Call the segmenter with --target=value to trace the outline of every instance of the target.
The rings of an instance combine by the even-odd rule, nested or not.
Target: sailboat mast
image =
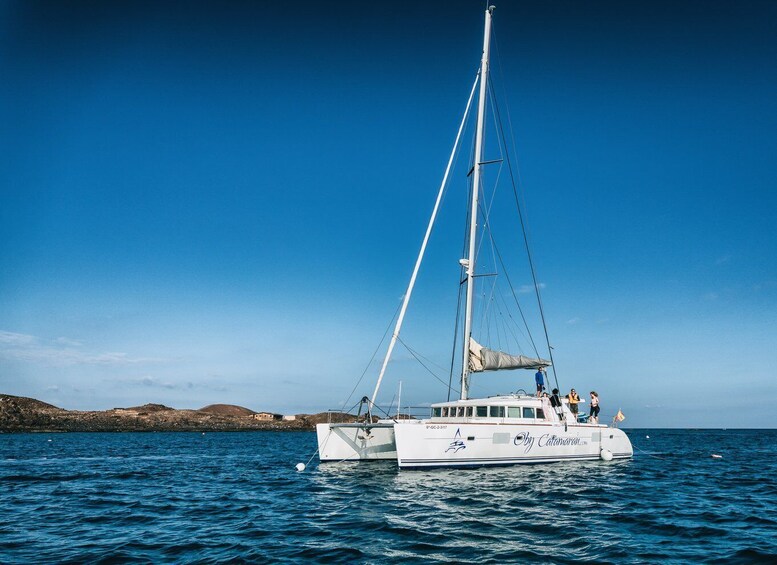
[[[467,286],[465,317],[463,359],[461,386],[461,399],[465,401],[468,397],[469,353],[469,343],[471,335],[475,270],[475,260],[477,229],[478,203],[481,178],[481,172],[483,156],[483,142],[485,123],[485,113],[489,68],[490,40],[492,17],[494,6],[489,6],[485,13],[484,41],[480,73],[480,84],[476,131],[471,209],[468,258],[466,262]]]

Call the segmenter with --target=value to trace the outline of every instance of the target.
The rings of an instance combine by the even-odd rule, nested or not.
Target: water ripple
[[[399,472],[393,463],[312,465],[304,474],[294,471],[296,461],[306,461],[315,447],[315,434],[262,432],[197,434],[0,434],[0,554],[4,563],[51,562],[157,562],[392,563],[505,562],[590,563],[700,562],[741,563],[777,562],[777,431],[652,430],[631,433],[639,450],[633,460],[608,463],[594,462],[488,469]],[[712,452],[725,454],[723,459],[711,459]]]

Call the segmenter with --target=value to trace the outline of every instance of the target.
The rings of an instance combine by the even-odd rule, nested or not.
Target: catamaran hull
[[[394,434],[394,422],[389,423],[363,424],[317,424],[316,428],[320,461],[396,460],[397,456]]]
[[[620,459],[632,457],[633,453],[632,445],[624,432],[616,428],[571,425],[566,428],[563,424],[504,424],[442,423],[423,421],[416,424],[396,424],[394,429],[399,467],[403,469],[438,467],[504,466],[508,465],[606,459]]]

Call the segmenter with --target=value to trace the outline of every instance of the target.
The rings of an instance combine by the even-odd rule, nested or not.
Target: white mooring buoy
[[[300,462],[296,466],[296,470],[300,472],[304,471],[306,467],[306,465],[305,464]]]
[[[613,459],[613,455],[611,451],[606,449],[602,449],[600,453],[600,456],[602,460],[606,461],[610,461]]]

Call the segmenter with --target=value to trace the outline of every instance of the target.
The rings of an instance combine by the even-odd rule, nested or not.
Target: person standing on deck
[[[535,379],[537,392],[537,397],[541,396],[544,389],[544,380],[543,369],[544,368],[540,367],[535,375]]]
[[[554,410],[551,405],[549,396],[547,392],[543,392],[540,398],[542,406],[542,411],[546,420],[552,421],[556,421],[557,416]]]
[[[578,404],[580,401],[580,396],[576,393],[575,389],[571,389],[570,393],[567,395],[570,411],[573,415],[575,421],[577,421],[578,415]]]
[[[554,388],[551,395],[550,400],[551,405],[558,416],[563,419],[562,403],[560,398],[558,389]]]
[[[598,416],[600,411],[598,394],[594,391],[590,391],[591,401],[591,405],[590,410],[589,423],[593,423],[598,424]]]

